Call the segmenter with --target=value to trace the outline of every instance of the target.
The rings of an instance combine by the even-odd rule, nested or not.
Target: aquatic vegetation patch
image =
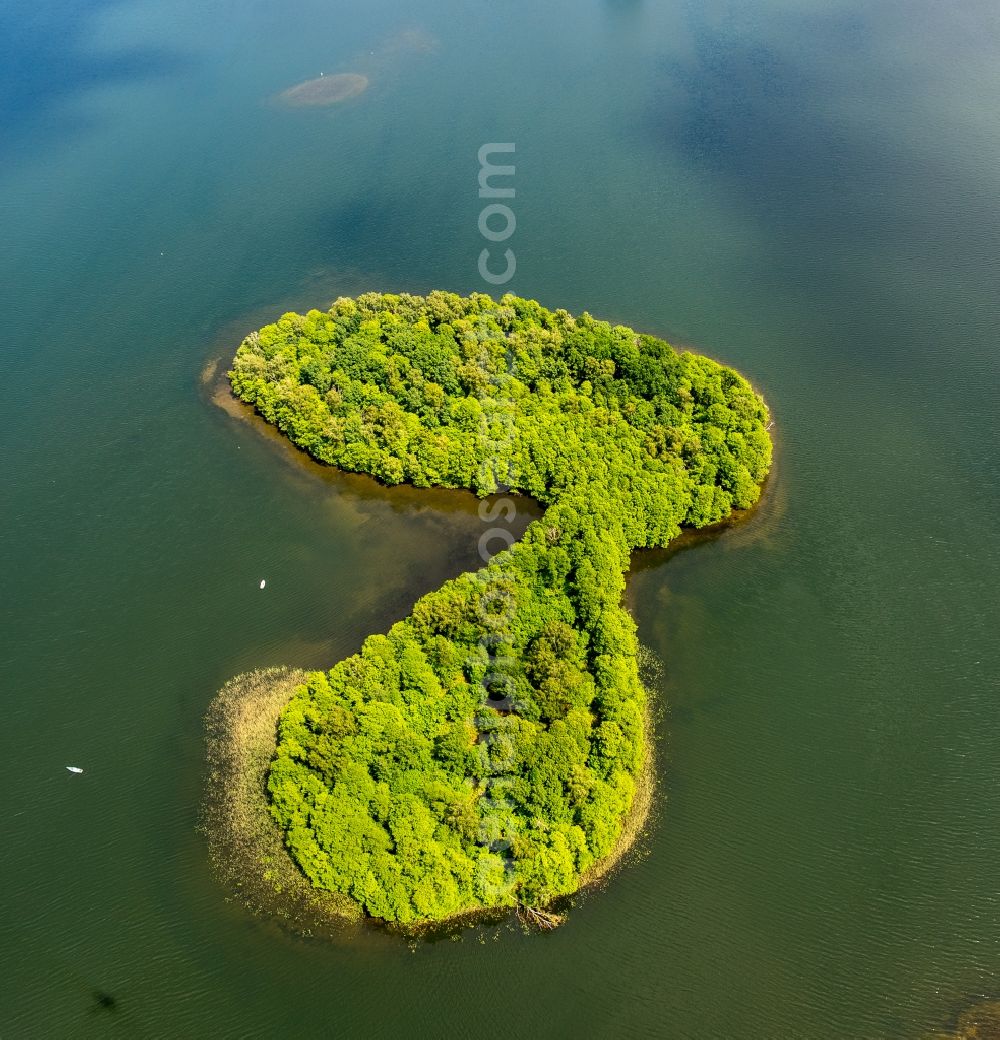
[[[274,914],[300,927],[311,930],[326,919],[342,920],[360,917],[360,909],[350,901],[333,893],[322,893],[309,884],[288,853],[275,826],[266,795],[267,778],[275,750],[277,717],[307,676],[301,671],[281,667],[248,672],[230,679],[213,700],[206,717],[207,769],[206,799],[202,809],[201,828],[207,836],[212,864],[240,900],[253,910]]]
[[[267,781],[270,808],[289,853],[315,888],[341,895],[370,917],[410,927],[504,906],[539,912],[599,873],[619,854],[648,760],[646,692],[641,681],[635,624],[621,602],[632,549],[667,545],[683,526],[706,527],[756,503],[771,460],[768,408],[746,380],[731,368],[622,326],[548,309],[530,300],[434,292],[425,297],[371,293],[337,300],[329,310],[287,315],[245,338],[229,373],[234,393],[320,462],[396,484],[469,488],[483,497],[501,491],[532,496],[545,507],[544,515],[479,571],[464,574],[418,600],[409,616],[327,671],[307,673],[282,711]]]
[[[927,1040],[1000,1040],[1000,1001],[986,1001],[974,1005],[961,1012],[958,1016],[953,1029],[934,1033],[927,1037]]]

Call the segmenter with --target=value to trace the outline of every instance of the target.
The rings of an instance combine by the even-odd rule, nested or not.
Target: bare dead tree
[[[520,904],[517,908],[517,914],[519,921],[526,926],[532,926],[547,931],[558,927],[564,920],[564,916],[545,910]]]

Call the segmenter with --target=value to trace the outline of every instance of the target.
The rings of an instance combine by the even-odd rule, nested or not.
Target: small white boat
[[[66,766],[66,769],[72,773],[81,774],[85,771],[82,768],[74,766]]]
[[[266,584],[266,579],[261,579],[259,588],[262,590],[264,589]]]

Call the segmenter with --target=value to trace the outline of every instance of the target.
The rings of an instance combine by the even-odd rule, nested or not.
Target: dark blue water
[[[0,34],[0,388],[3,761],[0,1037],[527,1035],[765,1040],[922,1037],[974,999],[1000,994],[998,612],[998,244],[1000,240],[1000,18],[992,4],[740,2],[370,3],[43,3],[7,9]],[[481,291],[477,150],[488,141],[516,143],[516,293],[660,334],[735,364],[763,390],[777,418],[778,462],[763,508],[752,523],[681,553],[640,556],[629,593],[644,639],[662,658],[658,810],[640,858],[580,904],[565,927],[544,937],[502,927],[415,948],[376,934],[343,946],[298,939],[226,902],[195,829],[201,786],[201,717],[216,689],[232,674],[262,664],[329,665],[406,611],[418,596],[474,562],[481,526],[469,497],[393,491],[319,472],[213,405],[199,378],[207,360],[230,355],[245,332],[282,312],[370,289]],[[274,95],[321,72],[367,75],[368,91],[329,109],[283,109]]]

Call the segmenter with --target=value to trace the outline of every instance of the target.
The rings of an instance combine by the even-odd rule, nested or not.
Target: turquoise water
[[[308,4],[54,3],[7,12],[0,47],[0,313],[3,317],[0,658],[4,680],[0,1037],[520,1035],[697,1038],[916,1038],[982,995],[1000,995],[998,533],[997,296],[1000,166],[1000,18],[988,3],[642,2]],[[345,945],[298,939],[226,902],[195,829],[201,785],[201,717],[215,690],[234,673],[263,664],[330,665],[448,576],[475,564],[480,525],[468,496],[391,491],[317,470],[214,406],[200,381],[204,365],[272,315],[370,288],[480,290],[476,151],[487,141],[516,142],[516,292],[688,343],[741,369],[764,391],[777,417],[778,461],[764,507],[752,523],[681,552],[639,555],[629,594],[644,639],[662,658],[658,810],[640,858],[581,903],[562,930],[539,937],[500,927],[414,948],[375,933]],[[369,91],[331,109],[282,109],[272,96],[323,71],[366,74]]]

